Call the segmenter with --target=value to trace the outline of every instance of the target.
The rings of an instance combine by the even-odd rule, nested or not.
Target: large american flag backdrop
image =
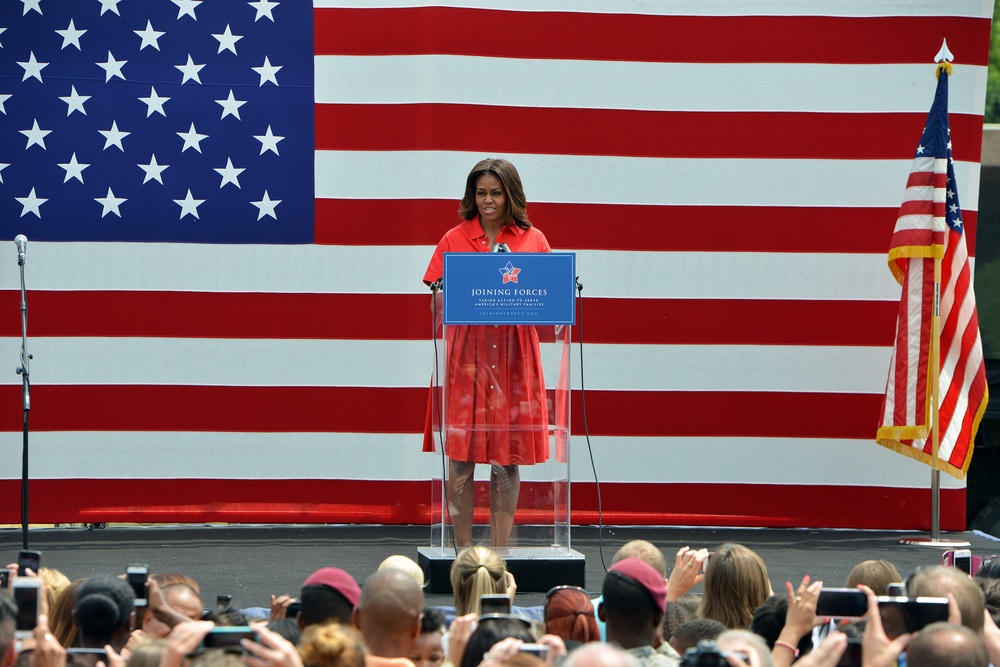
[[[969,249],[973,254],[991,6],[989,0],[854,1],[726,0],[650,3],[637,0],[461,0],[433,6],[405,1],[5,0],[0,10],[0,236],[28,235],[29,350],[32,354],[31,511],[32,521],[209,521],[426,522],[438,458],[419,451],[432,358],[429,295],[420,280],[434,244],[453,223],[466,173],[483,156],[511,158],[525,180],[530,216],[556,249],[576,251],[582,282],[588,424],[608,522],[918,528],[930,526],[929,469],[873,443],[901,291],[883,264],[914,146],[934,92],[933,57],[945,37],[956,56],[950,104],[952,137]],[[0,274],[0,354],[11,370],[0,378],[1,522],[17,522],[21,429],[19,280],[13,243]],[[596,485],[587,466],[578,390],[573,407],[573,522],[597,519]],[[942,492],[942,528],[964,528],[964,482],[947,479]]]

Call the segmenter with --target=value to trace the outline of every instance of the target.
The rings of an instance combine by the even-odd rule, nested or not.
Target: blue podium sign
[[[575,253],[444,253],[443,303],[444,325],[496,324],[575,324]]]

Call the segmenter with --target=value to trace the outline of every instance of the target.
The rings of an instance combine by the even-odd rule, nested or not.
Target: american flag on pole
[[[974,437],[988,401],[984,359],[953,158],[948,115],[948,82],[952,66],[939,68],[937,91],[918,146],[889,251],[889,268],[903,288],[888,382],[877,441],[888,448],[932,465],[931,423],[933,410],[939,410],[940,438],[938,468],[958,478],[964,477],[972,458]],[[934,265],[936,257],[942,261],[940,315],[940,369],[932,369],[930,349],[932,342],[931,321],[935,304]],[[935,371],[939,373],[940,406],[933,405],[931,385]]]
[[[652,3],[641,0],[4,0],[0,10],[0,239],[26,234],[32,391],[31,438],[32,518],[36,521],[198,521],[427,522],[438,457],[420,451],[432,359],[429,293],[420,280],[435,244],[454,223],[466,173],[482,157],[507,157],[524,177],[530,217],[557,250],[575,251],[584,291],[587,416],[607,519],[613,522],[918,528],[927,520],[925,468],[870,443],[885,387],[900,288],[884,268],[885,248],[926,108],[927,45],[946,39],[964,58],[952,77],[952,135],[969,251],[973,249],[992,2],[986,0],[875,1],[721,0]],[[21,418],[20,377],[0,372],[0,495],[17,498]],[[0,358],[14,369],[21,340],[14,244],[0,268]],[[573,521],[597,520],[596,490],[590,470],[574,464]],[[964,527],[964,482],[949,479],[942,490],[942,528]],[[573,391],[573,460],[587,461],[579,392]],[[17,506],[0,504],[0,521],[17,522]]]

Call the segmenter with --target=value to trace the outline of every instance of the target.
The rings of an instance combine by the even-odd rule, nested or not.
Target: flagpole
[[[931,325],[931,338],[930,361],[932,389],[932,416],[931,505],[931,542],[940,542],[940,481],[939,458],[940,434],[940,399],[939,395],[940,383],[940,298],[941,270],[942,260],[938,257],[934,258],[934,304]]]
[[[930,538],[921,537],[900,539],[899,544],[905,545],[953,548],[962,548],[971,546],[970,542],[958,539],[940,539],[940,467],[939,463],[940,429],[940,398],[939,394],[940,380],[940,294],[942,267],[942,258],[934,257],[934,300],[931,321],[930,340],[931,424],[931,521]],[[945,39],[935,59],[937,63],[950,62],[953,58]],[[950,76],[950,69],[939,65],[939,75]]]

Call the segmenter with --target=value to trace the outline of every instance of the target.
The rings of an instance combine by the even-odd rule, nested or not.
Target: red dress
[[[548,460],[548,411],[538,337],[534,326],[476,325],[449,325],[446,334],[447,357],[446,376],[441,382],[450,392],[445,398],[446,454],[452,460],[505,465],[528,465]],[[424,282],[430,284],[442,277],[444,252],[489,252],[489,241],[477,218],[461,223],[446,233],[437,246],[424,276]],[[550,246],[542,233],[533,227],[525,230],[509,225],[500,230],[495,243],[506,243],[512,252],[551,252]],[[424,451],[434,451],[436,439],[432,419],[436,404],[432,387],[424,438]]]

